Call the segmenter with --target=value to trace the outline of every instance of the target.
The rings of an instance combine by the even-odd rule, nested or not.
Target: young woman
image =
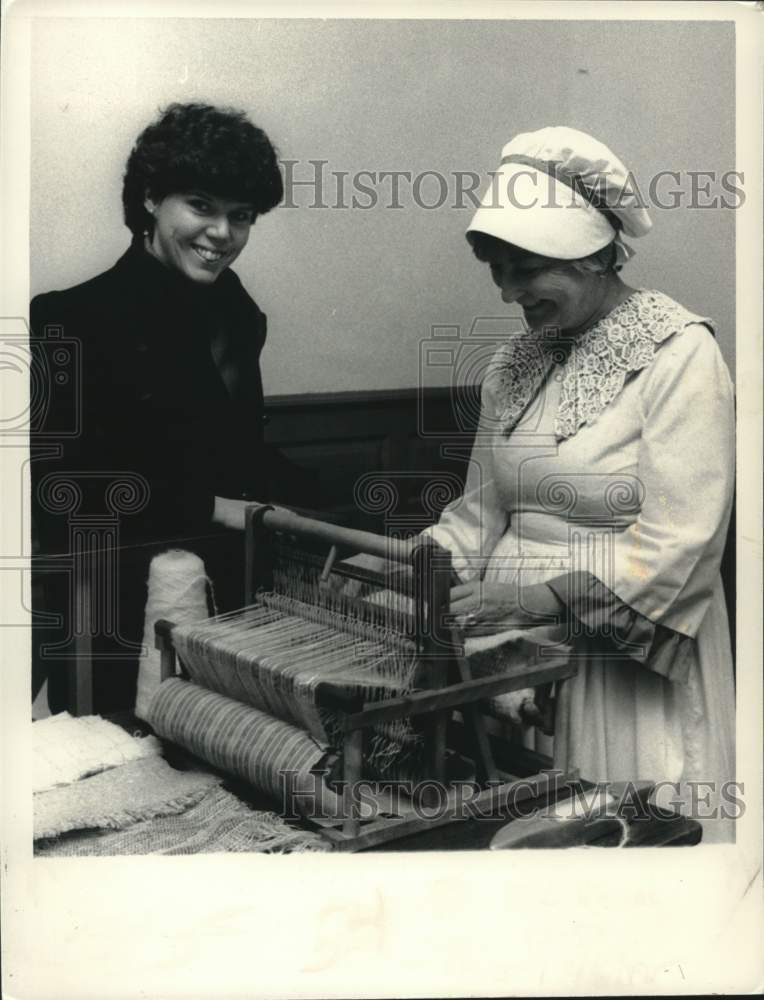
[[[30,310],[33,338],[45,338],[54,330],[79,342],[81,399],[70,399],[75,381],[55,388],[39,441],[51,445],[62,411],[80,408],[79,436],[60,439],[60,455],[33,448],[33,517],[39,553],[67,552],[69,517],[62,515],[53,492],[68,478],[82,499],[74,514],[78,517],[108,514],[109,488],[125,473],[135,494],[132,510],[119,518],[118,575],[101,586],[118,589],[118,621],[113,624],[123,639],[140,642],[148,563],[154,553],[173,544],[198,550],[206,559],[224,605],[226,585],[241,581],[225,564],[242,542],[204,544],[217,526],[242,527],[245,502],[273,494],[278,460],[263,444],[263,396],[259,360],[266,335],[266,319],[230,267],[246,247],[255,220],[279,204],[283,192],[276,152],[267,135],[241,112],[200,104],[172,104],[140,134],[127,160],[122,197],[125,222],[133,237],[129,247],[112,268],[76,287],[36,296]],[[94,672],[95,708],[100,711],[131,707],[135,680],[135,660],[105,656]],[[38,633],[35,684],[50,673],[49,700],[54,709],[64,707],[65,661],[40,655]],[[47,587],[43,610],[64,611],[71,587],[58,573],[36,578]]]

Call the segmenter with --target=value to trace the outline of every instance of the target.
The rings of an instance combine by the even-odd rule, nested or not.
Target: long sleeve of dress
[[[675,680],[686,677],[691,637],[695,636],[714,593],[726,536],[734,482],[734,414],[730,379],[713,337],[704,327],[691,326],[662,347],[645,377],[640,399],[643,430],[638,451],[638,477],[643,495],[639,516],[625,531],[614,536],[610,575],[600,579],[590,572],[566,574],[547,582],[571,614],[591,630],[601,631],[612,643],[654,671]]]
[[[635,521],[615,538],[612,579],[601,581],[623,601],[652,621],[689,636],[695,636],[712,597],[723,551],[734,489],[734,413],[731,381],[715,340],[704,326],[692,325],[663,345],[645,375],[641,397],[643,430],[638,453],[638,475],[643,491],[642,507]]]

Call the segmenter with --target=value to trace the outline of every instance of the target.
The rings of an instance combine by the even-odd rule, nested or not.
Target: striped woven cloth
[[[164,681],[155,693],[147,711],[147,719],[157,734],[179,745],[221,770],[238,776],[278,800],[282,798],[284,773],[307,773],[318,763],[326,750],[305,732],[249,706],[177,678],[171,678]]]

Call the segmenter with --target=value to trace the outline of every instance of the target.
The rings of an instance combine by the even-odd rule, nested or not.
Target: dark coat
[[[198,286],[162,265],[135,242],[111,269],[76,287],[37,296],[31,304],[32,341],[51,358],[51,342],[59,335],[78,344],[78,370],[61,386],[49,377],[47,411],[32,434],[33,511],[42,551],[62,550],[66,520],[38,496],[41,479],[50,472],[79,473],[138,473],[147,482],[150,494],[143,510],[122,516],[120,542],[126,544],[190,537],[209,529],[215,495],[266,500],[269,458],[263,443],[263,395],[259,359],[266,335],[266,319],[233,272],[227,269],[211,287]],[[80,476],[92,514],[102,514],[104,493],[102,477]],[[60,458],[42,458],[40,448],[58,442],[64,449]],[[69,435],[78,409],[80,429],[76,436]]]
[[[266,318],[229,269],[210,287],[200,287],[162,265],[135,243],[111,269],[78,286],[37,296],[31,304],[32,350],[31,409],[32,503],[35,549],[41,555],[70,552],[70,525],[85,526],[85,547],[103,546],[102,528],[110,513],[119,512],[119,551],[109,572],[118,572],[115,618],[108,622],[109,583],[97,573],[90,583],[100,588],[93,662],[94,710],[101,712],[123,711],[134,705],[137,657],[124,646],[141,642],[149,562],[152,556],[173,544],[197,552],[204,560],[219,611],[242,605],[244,550],[241,533],[211,526],[215,496],[292,502],[311,494],[310,476],[263,443],[263,396],[259,360],[266,335]],[[48,677],[48,699],[53,712],[68,707],[66,674],[76,604],[75,585],[64,560],[59,569],[41,568],[33,572],[33,610],[62,615],[59,627],[40,620],[33,628],[33,691]],[[130,511],[129,491],[109,491],[125,474],[138,484],[136,510]],[[72,489],[49,489],[63,478],[72,481]]]

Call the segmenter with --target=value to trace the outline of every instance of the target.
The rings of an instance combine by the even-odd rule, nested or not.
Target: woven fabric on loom
[[[173,641],[190,676],[198,683],[310,731],[319,739],[326,736],[316,704],[316,690],[321,681],[329,681],[370,698],[391,697],[410,688],[416,664],[414,645],[387,631],[350,618],[330,617],[327,611],[277,595],[264,594],[259,605],[199,623],[179,626],[173,630]]]
[[[161,745],[155,737],[134,738],[118,726],[97,716],[72,717],[67,711],[32,723],[33,774],[33,791],[38,792],[74,782],[81,778],[136,760],[161,754]]]
[[[111,832],[91,831],[64,836],[55,841],[45,842],[35,851],[39,857],[53,857],[140,855],[186,855],[223,852],[291,853],[328,851],[332,846],[318,835],[292,827],[274,813],[253,811],[229,792],[218,788],[207,792],[200,802],[183,813],[138,823],[123,831]]]
[[[149,705],[148,720],[156,732],[225,772],[237,775],[259,789],[280,800],[283,794],[283,773],[307,773],[317,765],[325,750],[305,732],[242,703],[177,678],[170,678],[161,684]]]
[[[318,706],[318,688],[325,681],[368,702],[394,697],[413,689],[417,663],[415,644],[410,639],[376,622],[363,621],[320,605],[308,604],[282,594],[260,594],[260,604],[215,619],[175,627],[172,640],[189,675],[199,685],[306,730],[323,745],[342,746],[342,731],[334,714]],[[368,741],[367,758],[376,773],[393,777],[392,766],[415,762],[422,741],[408,720],[396,720],[376,728]],[[370,613],[386,613],[386,609],[375,608]]]
[[[66,786],[35,794],[33,798],[34,839],[55,837],[68,831],[96,828],[119,829],[143,820],[183,811],[200,800],[208,790],[220,781],[219,777],[206,773],[174,770],[161,757],[150,757],[117,767]]]

